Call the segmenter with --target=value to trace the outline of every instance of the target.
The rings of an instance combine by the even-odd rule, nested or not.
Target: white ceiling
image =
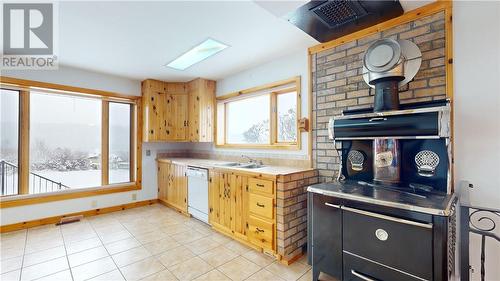
[[[186,81],[198,77],[213,79],[219,79],[240,71],[301,50],[305,52],[307,48],[318,43],[317,41],[280,17],[308,1],[185,1],[163,2],[59,2],[59,64],[137,79],[153,78],[171,81]],[[163,66],[207,38],[213,38],[231,46],[218,54],[183,71],[178,71]],[[423,2],[406,1],[402,3],[405,10],[413,9],[426,3]]]
[[[285,20],[278,18],[251,1],[228,2],[214,1],[138,2],[59,2],[59,57],[61,65],[66,65],[138,79],[153,78],[174,81],[186,81],[196,77],[218,79],[268,61],[306,48],[318,42]],[[231,46],[218,54],[184,71],[178,71],[162,66],[209,37],[218,40]]]

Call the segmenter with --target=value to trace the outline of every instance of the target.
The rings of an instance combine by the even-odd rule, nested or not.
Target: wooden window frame
[[[299,75],[288,79],[275,82],[251,88],[232,93],[217,97],[216,100],[217,103],[215,109],[216,113],[215,132],[214,132],[216,141],[215,146],[219,148],[244,148],[267,149],[301,150],[301,133],[298,126],[298,121],[301,117],[301,80]],[[269,116],[270,114],[270,134],[269,143],[263,144],[235,144],[227,142],[227,104],[233,101],[263,95],[269,95],[270,101]],[[277,96],[282,94],[296,92],[296,99],[297,109],[296,118],[297,142],[278,142],[277,124],[278,120],[277,111]],[[221,108],[224,112],[223,116],[219,118],[219,112]],[[222,130],[222,138],[221,138],[218,130]],[[224,120],[219,120],[221,118]]]
[[[0,87],[8,89],[18,90],[20,94],[19,129],[19,195],[0,196],[0,208],[5,208],[79,198],[99,195],[138,190],[142,190],[142,137],[140,133],[142,128],[141,96],[131,96],[105,91],[63,85],[15,78],[0,76]],[[29,145],[30,121],[30,91],[38,91],[69,96],[79,96],[95,98],[102,100],[101,137],[101,186],[66,190],[62,191],[36,194],[29,194],[29,157],[30,149]],[[109,102],[125,103],[131,104],[130,145],[130,182],[115,184],[109,184],[108,156],[109,152]]]

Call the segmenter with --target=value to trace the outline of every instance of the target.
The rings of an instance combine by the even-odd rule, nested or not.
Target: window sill
[[[131,182],[129,183],[117,184],[99,187],[75,189],[62,191],[39,194],[34,194],[16,195],[0,198],[0,209],[35,204],[45,203],[55,201],[66,200],[100,195],[137,190],[141,190],[141,183]]]
[[[293,144],[272,144],[274,145],[266,144],[261,145],[249,144],[216,144],[215,147],[218,148],[231,148],[238,149],[236,148],[255,149],[266,149],[287,150],[300,150],[301,148],[299,144],[295,143]]]

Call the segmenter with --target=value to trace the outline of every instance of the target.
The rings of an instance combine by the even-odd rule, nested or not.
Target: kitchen
[[[498,3],[396,2],[386,16],[340,33],[317,32],[302,24],[299,11],[314,3],[293,3],[251,2],[234,3],[196,3],[198,9],[221,19],[209,25],[209,17],[196,14],[213,31],[234,18],[223,11],[246,8],[248,14],[238,26],[248,28],[254,51],[242,48],[245,38],[200,31],[194,34],[212,34],[205,42],[216,54],[182,71],[167,67],[169,75],[155,73],[137,61],[138,67],[126,68],[134,63],[111,60],[94,73],[87,70],[94,57],[85,62],[72,54],[55,70],[2,70],[2,87],[19,93],[19,107],[26,103],[25,93],[33,89],[84,94],[91,98],[105,96],[101,101],[97,148],[103,160],[98,168],[80,168],[99,172],[99,179],[81,184],[90,190],[63,189],[45,194],[32,187],[47,174],[42,169],[19,157],[19,194],[1,197],[2,239],[15,229],[20,237],[62,231],[60,247],[67,248],[65,229],[89,226],[87,240],[97,239],[95,247],[68,255],[69,264],[44,275],[73,274],[68,280],[78,279],[79,269],[98,260],[109,262],[109,267],[97,275],[117,280],[147,277],[212,280],[235,279],[303,280],[331,278],[342,280],[455,280],[469,276],[471,280],[481,280],[481,234],[471,231],[470,237],[459,233],[469,232],[463,215],[476,209],[498,210],[498,197],[484,176],[495,172],[492,159],[480,159],[484,148],[470,143],[490,142],[495,147],[499,143],[493,113],[498,107],[498,85],[492,84],[499,68],[482,69],[492,57],[497,58],[498,37],[493,23],[498,22]],[[119,121],[117,104],[131,104],[126,115],[128,155],[115,148]],[[485,280],[497,279],[498,245],[486,238]],[[78,23],[78,16],[92,10],[88,4],[60,5],[59,14],[73,15],[68,24]],[[30,275],[30,269],[61,258],[33,264],[13,266],[1,271],[16,280]],[[153,4],[151,10],[193,11],[192,2]],[[203,40],[207,35],[177,48],[166,61],[176,68],[175,59]],[[70,256],[99,250],[103,255],[73,266]],[[20,156],[27,146],[29,159],[42,159],[30,144],[19,137]],[[124,17],[145,8],[132,2],[116,11]],[[130,241],[136,246],[114,254],[108,244]],[[61,22],[60,49],[69,48],[68,31]],[[30,122],[21,109],[18,113],[20,136]],[[143,257],[121,263],[120,254],[130,252]],[[208,262],[209,253],[227,258],[226,264]],[[115,31],[122,29],[112,21],[93,22]],[[4,259],[12,263],[33,254],[29,252]],[[127,182],[114,180],[119,167],[125,172]],[[135,272],[133,268],[148,262],[154,269]],[[96,53],[114,57],[111,51],[89,46]],[[486,37],[474,31],[485,23],[493,27],[482,31]],[[125,236],[123,240],[108,238],[107,231]],[[98,3],[102,10],[117,8],[112,3]],[[32,118],[30,137],[39,136]],[[280,40],[291,40],[289,51],[280,44]],[[486,92],[481,99],[472,98],[475,91]],[[52,226],[67,219],[81,222]],[[48,178],[64,186],[64,179]],[[38,105],[31,103],[30,108],[34,115]],[[472,271],[464,258],[469,254]],[[251,17],[258,17],[262,22],[256,24]],[[409,245],[417,239],[419,247]],[[116,56],[128,53],[119,49]]]

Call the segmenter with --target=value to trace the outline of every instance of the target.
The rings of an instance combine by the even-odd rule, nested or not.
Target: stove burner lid
[[[399,44],[395,40],[389,39],[384,39],[377,41],[369,47],[365,54],[364,59],[364,65],[366,69],[372,72],[382,72],[389,71],[397,65],[401,58],[401,49]]]
[[[369,47],[365,53],[363,63],[363,77],[365,81],[370,87],[375,88],[376,83],[382,80],[387,80],[393,78],[398,81],[398,85],[399,87],[403,86],[413,79],[420,67],[422,60],[422,55],[417,45],[408,40],[381,39],[376,41]]]

